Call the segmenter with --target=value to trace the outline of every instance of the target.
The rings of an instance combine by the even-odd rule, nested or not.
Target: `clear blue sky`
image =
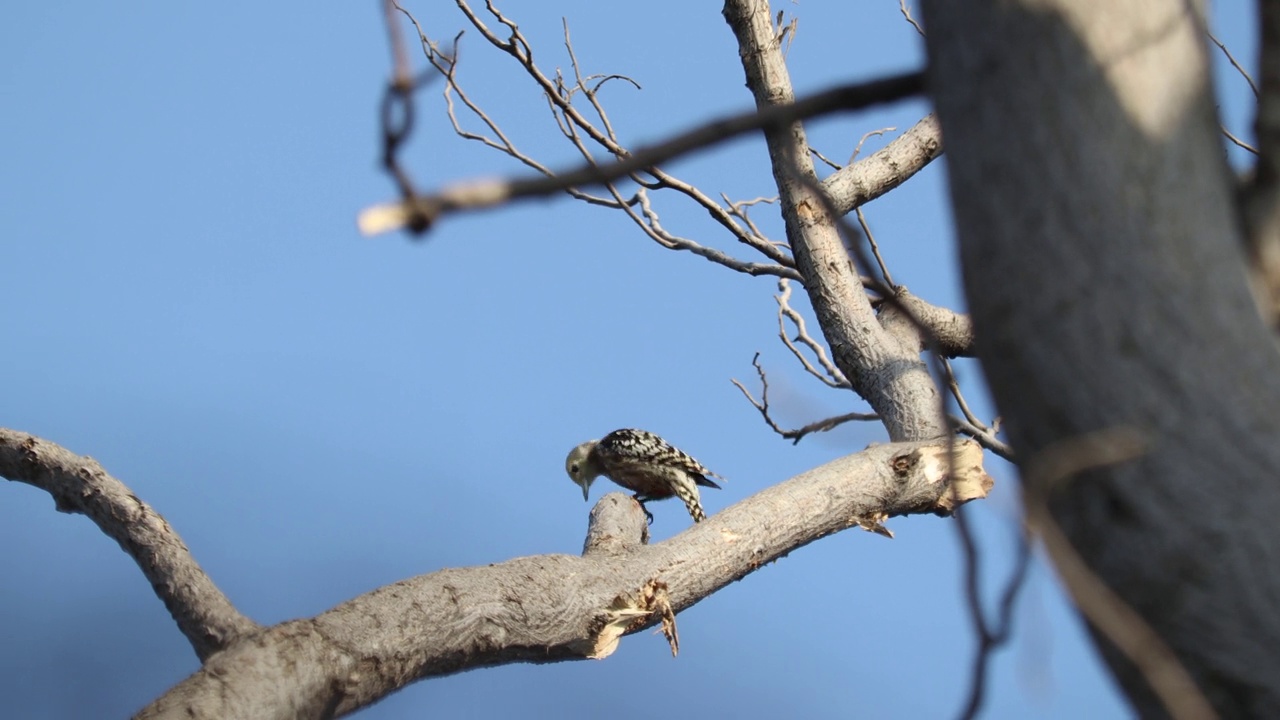
[[[98,460],[167,518],[235,604],[262,624],[313,614],[390,581],[447,567],[580,550],[589,509],[562,471],[569,447],[623,425],[657,430],[730,480],[703,496],[711,513],[807,468],[884,438],[879,426],[848,427],[792,446],[771,434],[728,379],[755,384],[750,359],[761,350],[780,420],[795,425],[862,405],[805,377],[777,341],[773,284],[659,248],[615,213],[560,199],[444,222],[425,243],[355,233],[356,212],[395,193],[377,166],[377,103],[390,63],[377,3],[218,3],[142,3],[8,3],[0,13],[0,217],[5,303],[0,424],[39,435]],[[632,635],[609,660],[483,670],[416,684],[366,711],[363,717],[719,717],[951,717],[960,706],[974,644],[960,586],[960,557],[951,521],[927,517],[891,520],[895,541],[852,530],[805,548],[679,615],[682,655],[673,661],[660,635]],[[16,482],[0,486],[0,692],[11,717],[119,717],[136,710],[197,668],[196,658],[130,559],[83,517],[57,514],[47,494]],[[615,85],[603,95],[621,138],[634,145],[750,104],[734,42],[715,4],[655,2],[621,20],[606,2],[501,3],[529,36],[545,69],[567,67],[559,23],[566,17],[586,72],[630,74],[644,90]],[[986,718],[1124,717],[1127,713],[1045,565],[1037,563],[1018,610],[1015,640],[996,658]],[[789,60],[798,89],[922,66],[921,43],[890,0],[874,3],[778,4],[801,19]],[[898,280],[929,300],[960,306],[941,163],[866,210]],[[464,79],[524,149],[558,167],[572,159],[530,83],[471,31],[462,41]],[[406,156],[420,185],[514,171],[511,162],[450,135],[437,91],[421,96],[419,133]],[[774,194],[762,144],[752,139],[669,167],[709,193],[742,199]],[[1007,571],[1017,510],[1011,473],[993,459],[997,491],[974,509],[990,596]],[[874,114],[819,123],[811,138],[829,157],[846,157],[864,131],[909,126],[927,110],[919,101]],[[740,249],[689,206],[671,198],[658,206],[668,228],[734,252]],[[1253,66],[1252,4],[1222,3],[1219,34]],[[1236,75],[1218,73],[1229,126],[1248,137],[1248,89]],[[466,22],[447,2],[409,4],[438,39],[451,38]],[[688,525],[680,507],[654,505],[659,539]],[[755,217],[781,238],[776,213],[765,207]],[[992,415],[976,385],[970,397]]]

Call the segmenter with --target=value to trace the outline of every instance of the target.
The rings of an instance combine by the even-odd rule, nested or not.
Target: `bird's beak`
[[[589,501],[589,488],[590,484],[586,482],[582,482],[580,485],[582,489],[583,493],[584,501]]]

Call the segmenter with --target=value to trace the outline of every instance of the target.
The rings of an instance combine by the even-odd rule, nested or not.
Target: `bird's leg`
[[[645,502],[651,498],[643,496],[639,493],[634,493],[633,498],[640,506],[646,517],[647,524],[651,525],[654,521],[654,517],[652,513],[648,511]]]

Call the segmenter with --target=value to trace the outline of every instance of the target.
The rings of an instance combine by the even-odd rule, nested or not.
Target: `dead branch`
[[[816,421],[797,429],[787,430],[780,427],[770,416],[768,402],[768,385],[766,375],[759,361],[758,351],[753,358],[752,363],[756,370],[761,383],[761,398],[758,403],[750,392],[737,379],[731,379],[732,383],[741,391],[746,398],[761,414],[767,425],[784,439],[791,439],[795,445],[805,436],[811,433],[828,431],[848,422],[857,421],[868,421],[880,419],[876,414],[853,412]]]
[[[620,142],[599,96],[599,89],[610,80],[624,80],[639,90],[639,84],[623,75],[584,75],[573,47],[567,21],[564,25],[564,42],[572,70],[572,79],[567,79],[557,70],[553,78],[543,73],[533,61],[531,46],[516,24],[489,3],[487,11],[512,32],[509,40],[500,40],[463,1],[458,5],[491,45],[515,58],[525,72],[543,91],[553,118],[560,132],[591,165],[597,162],[591,148],[597,146],[616,158],[624,158],[632,154]],[[669,248],[687,250],[732,269],[750,273],[797,277],[792,260],[783,245],[769,241],[754,226],[743,229],[734,220],[734,215],[695,187],[656,167],[647,169],[654,179],[648,180],[637,171],[627,176],[642,187],[652,190],[668,189],[685,196],[706,210],[710,216],[737,239],[773,261],[773,265],[740,261],[721,251],[709,249],[687,238],[677,236],[647,222],[643,213],[625,212],[651,238]],[[417,28],[423,51],[429,61],[446,79],[445,99],[451,123],[459,136],[476,141],[510,156],[548,177],[554,176],[552,171],[516,148],[497,123],[467,93],[458,80],[455,57],[440,53],[410,13],[401,10]],[[639,195],[622,200],[622,193],[610,183],[605,184],[613,200],[595,196],[573,187],[564,189],[571,195],[588,203],[623,210],[639,202]],[[488,128],[489,137],[464,130],[453,104],[454,93],[460,98],[469,111]],[[585,98],[601,125],[597,127],[574,107],[573,100],[579,96]]]
[[[905,19],[916,31],[919,35],[923,37],[925,33],[921,25],[914,19],[906,2],[906,0],[899,0],[900,10]]]
[[[1231,65],[1246,82],[1256,98],[1260,96],[1260,92],[1251,75],[1236,59],[1229,49],[1210,31],[1206,29],[1206,34],[1213,44],[1216,45],[1228,60]]]
[[[924,117],[911,128],[868,157],[848,165],[829,176],[821,183],[831,199],[838,215],[843,215],[897,188],[942,154],[943,147],[940,129],[935,115],[931,114]]]
[[[843,244],[834,215],[823,210],[829,203],[817,182],[803,127],[795,120],[801,116],[788,112],[792,119],[763,126],[790,247],[835,363],[859,395],[868,401],[894,440],[942,437],[949,431],[937,411],[936,392],[917,347],[910,347],[881,326]],[[772,30],[766,0],[726,0],[723,13],[736,38],[748,85],[762,114],[772,114],[794,106],[790,78]]]
[[[1016,458],[1012,447],[997,437],[997,432],[994,428],[990,428],[973,425],[963,418],[953,415],[948,415],[949,422],[956,431],[975,440],[979,445],[1011,463],[1016,463]]]
[[[1258,150],[1239,138],[1223,125],[1221,131],[1223,136],[1234,145],[1254,155],[1258,155]]]
[[[790,306],[791,286],[786,278],[778,280],[778,295],[774,297],[778,305],[779,336],[783,343],[799,361],[807,372],[832,388],[846,389],[852,387],[842,372],[828,357],[825,346],[810,334],[803,316]],[[822,369],[821,373],[813,365],[795,343],[806,346],[815,356]],[[787,330],[786,323],[789,319],[796,329],[795,339],[791,338]]]
[[[964,720],[971,720],[977,717],[984,701],[987,676],[991,659],[998,648],[1007,643],[1012,633],[1014,612],[1019,594],[1025,584],[1031,558],[1031,541],[1024,533],[1018,536],[1014,566],[1000,594],[995,623],[988,622],[982,600],[980,586],[981,573],[979,552],[968,524],[967,514],[963,511],[955,513],[957,532],[966,561],[965,596],[978,640],[970,674],[969,692],[960,716]]]
[[[859,226],[871,252],[875,260],[886,285],[891,288],[897,287],[887,266],[879,250],[879,247],[860,206],[854,209]]]
[[[180,537],[159,514],[108,473],[92,458],[79,456],[59,446],[21,432],[0,428],[0,476],[40,488],[53,496],[58,512],[85,514],[105,534],[116,541],[136,563],[202,661],[259,630],[259,626],[238,611],[193,558]]]
[[[279,624],[210,658],[203,667],[139,714],[140,718],[182,717],[204,718],[345,715],[415,680],[476,668],[518,662],[542,663],[609,656],[623,636],[667,621],[674,645],[674,614],[741,578],[816,539],[854,526],[876,525],[886,517],[932,511],[955,490],[965,500],[985,496],[991,480],[982,469],[982,449],[969,442],[958,447],[954,464],[946,443],[902,443],[876,446],[821,466],[763,491],[654,546],[640,543],[646,524],[637,504],[621,493],[606,494],[593,512],[584,556],[540,555],[484,566],[449,569],[401,581],[350,600],[318,616]]]
[[[971,321],[968,315],[959,313],[949,309],[931,304],[912,294],[903,286],[898,286],[893,293],[893,303],[882,303],[881,316],[883,322],[891,322],[893,312],[902,311],[910,314],[912,321],[927,331],[926,337],[936,344],[936,349],[946,358],[974,356],[974,335]]]
[[[838,112],[857,110],[919,94],[923,80],[918,72],[863,83],[843,84],[789,103],[718,119],[676,136],[658,145],[640,148],[622,160],[604,165],[589,164],[554,176],[509,180],[464,182],[403,202],[375,206],[362,212],[358,223],[362,234],[371,235],[408,227],[414,219],[429,226],[448,214],[487,208],[514,201],[546,196],[570,187],[604,184],[640,171],[648,171],[662,162],[713,146],[750,132],[784,127],[794,120]]]

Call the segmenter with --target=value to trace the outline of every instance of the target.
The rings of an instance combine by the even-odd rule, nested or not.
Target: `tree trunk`
[[[1088,432],[1123,427],[1138,430],[1147,440],[1142,458],[1084,473],[1051,489],[1051,512],[1087,565],[1163,638],[1221,717],[1280,717],[1280,481],[1280,358],[1248,292],[1233,182],[1218,133],[1200,3],[1172,0],[1115,3],[1111,0],[925,1],[931,83],[945,139],[965,284],[984,370],[1019,457],[1033,459],[1046,448]],[[1104,654],[1141,716],[1165,714],[1144,677],[1103,633],[1095,633]]]

